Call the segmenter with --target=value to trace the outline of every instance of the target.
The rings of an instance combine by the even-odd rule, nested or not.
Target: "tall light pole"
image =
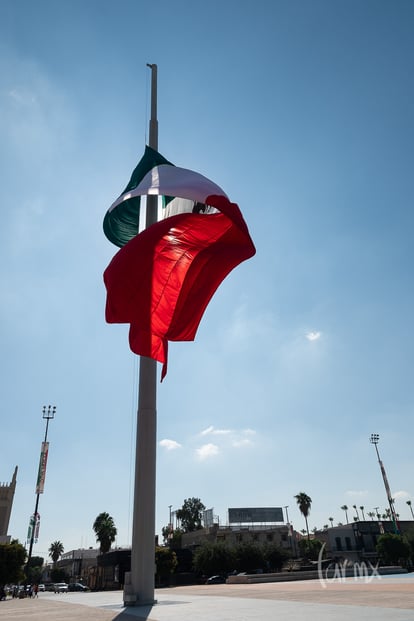
[[[56,411],[56,406],[52,406],[43,406],[43,419],[46,420],[46,426],[44,440],[41,446],[41,451],[39,465],[38,476],[36,486],[36,499],[34,513],[31,519],[31,521],[29,548],[27,562],[27,566],[29,565],[32,555],[34,540],[37,533],[39,522],[38,508],[40,495],[44,490],[44,486],[48,453],[48,444],[47,440],[49,421],[54,418]]]
[[[409,506],[413,520],[414,520],[414,515],[413,511],[412,504],[411,500],[405,501],[407,502],[405,503]]]
[[[378,461],[382,475],[387,497],[390,510],[390,514],[393,521],[395,533],[399,532],[395,510],[394,506],[394,502],[391,493],[390,488],[383,463],[380,457],[378,449],[379,435],[377,434],[371,434],[370,439],[370,443],[374,444],[377,456]]]
[[[294,555],[296,555],[296,546],[294,534],[292,525],[290,524],[289,519],[288,510],[289,506],[284,506],[284,508],[286,512],[286,520],[288,528],[288,534],[290,543],[290,547],[293,554]]]

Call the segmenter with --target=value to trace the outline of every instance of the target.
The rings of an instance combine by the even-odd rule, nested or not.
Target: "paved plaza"
[[[318,580],[256,584],[210,585],[168,588],[156,591],[157,605],[124,609],[121,591],[111,592],[70,593],[66,594],[40,593],[38,599],[10,600],[0,602],[0,618],[9,621],[138,621],[142,619],[150,621],[273,621],[277,619],[285,621],[347,621],[354,619],[361,621],[414,621],[414,574],[402,574],[394,576],[376,577],[370,581],[363,579],[328,580],[324,585]]]

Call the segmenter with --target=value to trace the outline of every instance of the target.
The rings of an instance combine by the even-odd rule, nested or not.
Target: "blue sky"
[[[128,327],[104,323],[105,292],[101,274],[117,250],[103,237],[102,222],[106,210],[123,189],[144,148],[148,130],[150,73],[145,63],[158,63],[159,151],[174,164],[196,170],[219,184],[242,209],[258,253],[236,269],[222,284],[207,309],[194,343],[171,344],[168,376],[158,388],[157,534],[187,497],[197,496],[226,524],[228,507],[288,506],[289,517],[298,531],[305,526],[293,496],[302,490],[312,497],[310,528],[345,520],[341,505],[386,508],[386,497],[370,433],[380,434],[379,447],[401,518],[411,517],[405,500],[414,499],[412,446],[414,398],[413,274],[414,6],[411,1],[313,1],[243,0],[175,2],[3,0],[0,4],[0,270],[1,274],[0,339],[2,356],[0,481],[10,481],[16,464],[20,468],[9,533],[24,542],[33,505],[40,446],[44,434],[43,405],[56,405],[57,413],[49,428],[50,450],[45,490],[40,500],[41,532],[33,553],[46,556],[50,542],[60,539],[66,550],[95,545],[92,523],[100,512],[109,511],[118,527],[118,546],[130,543],[138,362],[128,348]]]

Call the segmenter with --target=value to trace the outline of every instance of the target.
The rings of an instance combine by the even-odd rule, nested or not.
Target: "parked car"
[[[55,583],[54,586],[54,592],[57,593],[67,593],[68,591],[68,584],[66,583]]]
[[[218,575],[214,575],[214,576],[209,577],[206,582],[206,584],[222,584],[226,583],[226,578],[222,576]]]
[[[38,587],[38,591],[41,592],[45,592],[45,585],[43,584],[39,584]]]
[[[69,591],[73,591],[84,592],[91,590],[86,586],[81,583],[70,583],[68,586]]]

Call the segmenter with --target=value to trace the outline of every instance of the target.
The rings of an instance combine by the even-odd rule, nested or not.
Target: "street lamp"
[[[173,537],[173,533],[172,514],[172,505],[169,505],[169,515],[168,534],[168,543],[170,544]]]
[[[289,519],[288,510],[289,506],[284,506],[284,508],[286,512],[286,521],[288,528],[288,532],[290,547],[294,555],[296,555],[296,547],[295,540],[293,532],[293,528],[289,521]]]
[[[377,434],[371,434],[370,439],[371,444],[374,444],[383,479],[389,505],[390,510],[390,514],[393,521],[395,533],[398,534],[399,530],[397,524],[397,520],[394,506],[394,502],[391,493],[385,470],[384,466],[380,457],[378,449],[379,435]]]
[[[41,450],[36,490],[36,499],[34,513],[31,519],[30,532],[30,539],[27,563],[27,567],[29,565],[32,555],[34,540],[37,535],[39,527],[39,517],[38,510],[40,494],[44,492],[44,486],[48,453],[48,445],[47,438],[49,421],[54,418],[56,411],[56,406],[52,406],[43,406],[43,419],[46,420],[46,426],[44,440],[41,446]]]

